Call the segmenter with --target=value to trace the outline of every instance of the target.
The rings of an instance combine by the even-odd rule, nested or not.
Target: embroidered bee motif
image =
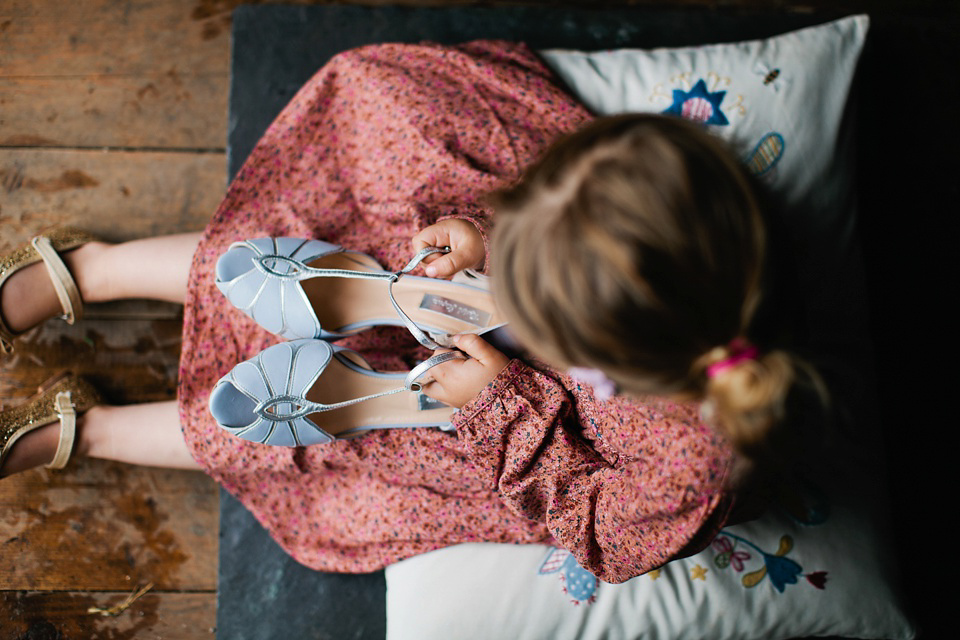
[[[762,84],[763,86],[772,88],[775,92],[779,92],[785,86],[784,83],[785,78],[782,73],[780,67],[770,67],[760,61],[754,65],[753,72],[762,78]]]

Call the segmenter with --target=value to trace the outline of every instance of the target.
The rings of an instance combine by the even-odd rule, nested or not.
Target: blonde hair
[[[491,260],[494,294],[517,339],[536,356],[557,367],[591,367],[601,370],[626,393],[679,396],[704,401],[705,415],[745,452],[762,444],[772,426],[783,419],[787,395],[797,375],[798,359],[786,352],[761,343],[759,356],[736,363],[710,378],[707,368],[730,357],[730,344],[737,339],[751,340],[752,324],[762,296],[767,235],[757,199],[745,170],[722,142],[697,125],[675,118],[640,114],[601,118],[557,142],[511,187],[490,195],[496,214]]]

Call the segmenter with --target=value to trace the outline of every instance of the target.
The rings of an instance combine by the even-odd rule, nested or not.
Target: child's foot
[[[15,270],[0,284],[0,318],[13,335],[21,333],[62,312],[62,307],[49,272],[41,260]],[[77,266],[88,260],[107,245],[99,242],[89,242],[79,247],[60,254],[65,267],[74,277],[81,291],[85,288],[82,279],[75,277],[80,270]]]
[[[21,269],[10,277],[0,289],[0,312],[10,331],[15,334],[21,333],[60,312],[59,300],[43,263],[36,263]]]
[[[0,411],[0,476],[5,476],[43,464],[55,469],[63,468],[75,450],[81,449],[77,436],[79,415],[101,403],[100,396],[88,382],[72,374],[66,373],[48,381],[35,396],[22,404]]]
[[[48,464],[53,460],[58,444],[60,428],[59,423],[50,423],[20,437],[10,450],[0,469],[0,478],[5,477],[43,465]]]

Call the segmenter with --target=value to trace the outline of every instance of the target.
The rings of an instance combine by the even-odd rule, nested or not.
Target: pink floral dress
[[[214,286],[214,266],[219,255],[235,240],[264,236],[314,237],[371,254],[387,268],[398,269],[411,257],[410,239],[418,230],[445,216],[466,217],[486,229],[488,211],[477,201],[486,191],[513,180],[558,135],[575,129],[591,118],[526,46],[486,40],[456,47],[386,44],[339,54],[306,84],[267,131],[236,178],[204,234],[194,260],[188,286],[179,391],[180,416],[189,450],[209,474],[244,504],[288,553],[310,568],[361,573],[433,549],[464,542],[555,543],[572,551],[582,566],[608,582],[621,582],[706,545],[722,524],[732,503],[724,484],[733,458],[729,444],[700,421],[696,408],[655,399],[642,403],[618,396],[601,403],[589,388],[564,375],[513,360],[485,390],[454,416],[455,433],[424,429],[374,431],[360,438],[305,448],[268,447],[243,441],[220,430],[206,408],[210,390],[223,374],[278,340],[233,308]],[[405,370],[429,354],[400,328],[377,328],[343,340],[381,370]]]

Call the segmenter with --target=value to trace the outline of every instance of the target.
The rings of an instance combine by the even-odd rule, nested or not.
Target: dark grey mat
[[[894,472],[898,508],[910,515],[897,529],[905,556],[924,548],[926,541],[919,519],[926,507],[913,498],[943,484],[944,466],[926,463],[935,454],[915,438],[904,442],[897,430],[907,418],[917,418],[914,399],[929,387],[945,391],[948,377],[904,377],[902,366],[930,374],[928,357],[938,333],[952,331],[934,298],[912,297],[908,304],[889,305],[891,282],[918,290],[918,283],[929,282],[928,271],[945,268],[948,235],[920,227],[922,223],[946,224],[933,214],[958,201],[957,161],[942,141],[956,139],[957,83],[946,63],[960,59],[955,37],[958,21],[921,18],[875,19],[865,57],[859,118],[867,135],[861,137],[861,230],[873,303],[873,337],[879,346],[885,427],[908,463]],[[676,46],[763,37],[832,19],[835,15],[746,14],[698,10],[671,11],[638,9],[591,10],[537,7],[421,9],[405,8],[247,6],[234,13],[228,153],[230,177],[234,176],[264,130],[305,81],[336,52],[369,43],[431,41],[451,44],[483,37],[525,41],[535,47],[593,48]],[[223,640],[287,638],[382,639],[385,632],[385,584],[382,572],[357,576],[314,573],[289,559],[236,500],[222,492],[217,636]],[[936,634],[938,608],[925,592],[937,584],[937,563],[912,564],[910,581],[927,586],[912,594],[926,617],[922,622]],[[903,345],[904,328],[915,326],[918,313],[932,333],[911,334],[912,345]],[[942,408],[920,421],[957,422]],[[936,92],[936,98],[906,95],[907,86]],[[903,212],[912,212],[914,224],[904,229]],[[910,122],[923,122],[914,130],[906,128]]]

